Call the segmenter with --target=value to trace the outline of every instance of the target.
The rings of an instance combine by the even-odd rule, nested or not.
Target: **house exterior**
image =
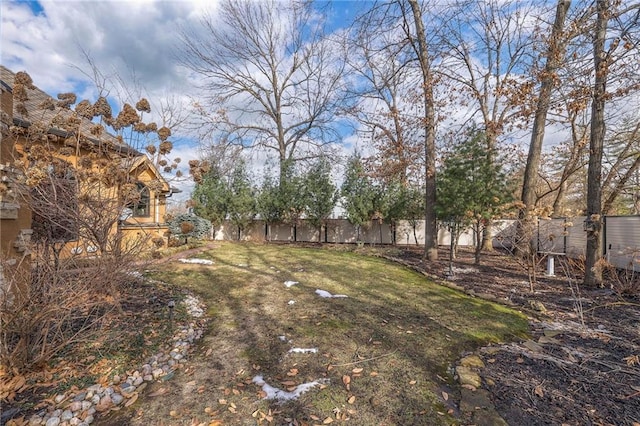
[[[122,138],[109,133],[94,120],[71,110],[72,98],[68,95],[58,95],[58,101],[33,85],[26,73],[15,73],[0,65],[1,114],[0,121],[0,259],[21,259],[28,253],[32,242],[39,239],[48,239],[64,247],[61,253],[65,256],[96,255],[117,249],[111,245],[114,240],[123,245],[142,242],[148,247],[165,245],[168,228],[165,219],[167,199],[174,191],[148,157],[124,142]],[[94,222],[78,223],[85,213],[95,215]],[[40,179],[38,184],[24,185],[34,178]],[[37,160],[45,157],[49,158],[45,166]]]

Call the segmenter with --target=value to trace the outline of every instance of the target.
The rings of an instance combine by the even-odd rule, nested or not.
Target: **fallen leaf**
[[[351,377],[347,375],[344,375],[342,378],[343,383],[348,391],[349,389],[350,391],[350,387]]]
[[[213,410],[211,407],[207,406],[204,410],[204,411],[206,414],[210,414]]]
[[[538,396],[542,398],[543,396],[544,398],[544,393],[541,385],[537,385],[534,390],[534,393]]]
[[[356,397],[352,395],[352,396],[349,397],[347,401],[350,404],[354,404]]]
[[[288,371],[290,372],[287,372],[287,376],[292,377],[297,375],[299,371],[298,369],[294,368],[293,368]]]
[[[447,401],[449,397],[448,393],[444,391],[442,391],[442,395],[444,400]]]
[[[328,417],[323,420],[323,424],[329,424],[333,422],[333,419],[330,417]]]
[[[178,414],[176,410],[171,410],[169,413],[170,416],[172,417],[176,417]]]
[[[352,371],[352,373],[357,374],[362,373],[364,369],[362,368],[354,368]]]
[[[416,380],[412,380],[408,383],[411,385],[415,385],[417,382]]]
[[[166,392],[167,394],[167,388],[162,387],[149,394],[148,396],[153,397],[164,395]]]
[[[136,391],[126,402],[123,406],[128,407],[135,403],[137,400],[139,395]]]
[[[226,405],[227,404],[227,400],[225,399],[220,399],[219,398],[218,403],[222,405]]]
[[[378,372],[374,371],[373,370],[370,374],[371,377],[375,377],[378,376]]]
[[[282,381],[281,384],[285,386],[296,386],[296,382],[291,380],[286,380],[288,381]]]

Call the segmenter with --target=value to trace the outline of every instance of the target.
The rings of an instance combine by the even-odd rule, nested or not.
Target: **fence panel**
[[[640,271],[640,215],[635,216],[611,216],[606,218],[603,236],[603,253],[612,264],[620,268],[632,268],[636,271]],[[565,253],[570,257],[576,258],[584,256],[586,245],[586,233],[583,229],[584,216],[570,219],[540,220],[533,242],[539,251]],[[363,225],[359,229],[344,219],[329,219],[320,236],[320,241],[331,243],[356,243],[360,241],[366,244],[391,244],[393,240],[393,230],[389,224],[372,222]],[[401,220],[396,224],[396,245],[417,245],[424,245],[424,220],[412,221]],[[515,220],[496,220],[493,224],[493,247],[511,249],[517,225]],[[271,241],[279,241],[284,242],[293,240],[293,227],[287,224],[270,224],[269,228]],[[318,230],[303,220],[296,228],[296,240],[303,242],[318,242]],[[246,229],[242,236],[242,240],[265,241],[265,221],[257,220]],[[216,232],[216,240],[238,240],[237,227],[226,221]],[[438,245],[448,246],[450,242],[449,231],[441,225],[438,229]],[[468,230],[459,237],[459,246],[473,246],[475,239],[472,231]]]
[[[606,217],[605,240],[605,255],[608,261],[617,267],[636,271],[640,271],[640,216],[612,216]]]

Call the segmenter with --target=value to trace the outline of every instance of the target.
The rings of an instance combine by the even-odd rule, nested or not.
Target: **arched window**
[[[132,217],[150,217],[150,195],[149,188],[142,183],[137,181],[136,185],[139,196],[138,200],[133,203],[130,207],[132,210]]]

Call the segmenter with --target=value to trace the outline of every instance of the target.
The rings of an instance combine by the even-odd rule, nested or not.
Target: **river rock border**
[[[150,357],[147,362],[125,377],[116,375],[108,385],[94,384],[82,390],[71,393],[63,393],[55,396],[53,404],[30,417],[28,424],[32,426],[38,425],[53,426],[87,426],[91,424],[97,415],[132,405],[149,383],[158,380],[170,380],[180,365],[185,363],[194,343],[202,337],[207,320],[204,315],[205,305],[196,297],[188,293],[182,302],[191,318],[188,322],[177,325],[176,330],[173,335],[171,345],[167,345],[165,350]]]

